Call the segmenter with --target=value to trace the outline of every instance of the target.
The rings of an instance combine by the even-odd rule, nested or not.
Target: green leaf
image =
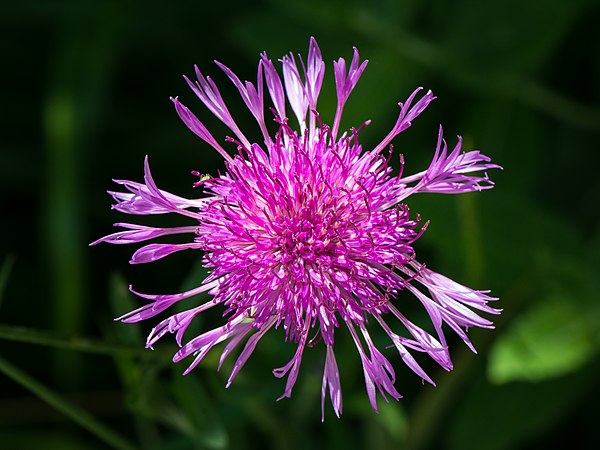
[[[137,385],[129,385],[128,405],[133,411],[151,420],[162,424],[174,430],[179,434],[187,438],[189,447],[191,442],[195,444],[195,448],[221,449],[227,447],[229,439],[217,411],[202,384],[194,376],[184,377],[177,373],[172,379],[160,377],[158,372],[143,371]]]
[[[538,381],[560,376],[577,370],[596,354],[600,343],[597,336],[596,323],[592,319],[596,314],[569,298],[562,297],[551,297],[531,307],[511,324],[508,330],[497,340],[490,353],[488,372],[489,379],[494,383],[501,384],[516,380],[531,381]]]
[[[379,420],[382,428],[388,432],[391,441],[398,442],[403,442],[406,438],[408,434],[408,419],[403,405],[399,402],[389,401],[391,402],[382,402],[379,408]]]
[[[133,295],[129,292],[127,283],[122,275],[114,272],[110,277],[109,282],[109,300],[112,313],[116,318],[141,306],[138,302],[134,302]],[[131,324],[120,324],[120,326],[111,327],[111,334],[114,332],[118,341],[132,345],[138,345],[144,349],[144,340],[142,336],[140,325],[136,323]]]
[[[173,392],[178,405],[181,409],[180,420],[177,422],[181,431],[187,432],[196,442],[204,447],[211,449],[219,449],[226,448],[229,440],[225,428],[220,420],[216,409],[202,384],[194,377],[189,377],[175,376],[173,386]]]

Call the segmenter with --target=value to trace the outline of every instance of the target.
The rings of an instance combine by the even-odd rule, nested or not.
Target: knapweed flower
[[[203,104],[234,133],[225,140],[234,145],[235,155],[230,155],[201,122],[178,98],[171,98],[177,112],[189,129],[220,153],[225,162],[225,172],[213,177],[193,172],[199,179],[194,185],[203,191],[200,198],[186,199],[157,188],[146,157],[143,183],[115,180],[127,192],[110,192],[116,202],[114,209],[127,214],[140,215],[175,213],[190,218],[190,226],[157,228],[128,223],[114,224],[125,229],[96,241],[117,244],[137,243],[168,235],[189,234],[189,242],[182,244],[152,243],[137,249],[130,262],[134,264],[153,262],[178,251],[190,249],[200,252],[209,274],[196,289],[172,295],[135,294],[151,302],[119,318],[123,322],[136,322],[154,317],[184,299],[207,292],[212,299],[162,320],[149,334],[146,347],[152,347],[164,334],[173,333],[180,348],[173,358],[175,362],[192,357],[185,374],[194,368],[214,345],[226,342],[219,364],[238,347],[242,347],[228,381],[228,387],[264,335],[272,328],[283,327],[287,340],[298,346],[290,362],[273,371],[276,377],[288,376],[282,397],[290,397],[306,347],[324,346],[324,368],[322,386],[322,408],[328,390],[336,416],[342,413],[341,379],[334,351],[336,330],[346,327],[355,344],[362,363],[368,398],[376,410],[376,392],[399,399],[393,366],[373,342],[366,325],[382,328],[406,365],[425,381],[434,384],[410,352],[425,353],[447,370],[453,369],[442,325],[449,327],[475,352],[466,332],[469,327],[493,328],[492,322],[479,316],[475,310],[496,315],[499,311],[488,306],[488,291],[473,290],[436,273],[417,260],[413,246],[426,228],[405,202],[410,195],[424,192],[454,194],[490,189],[493,185],[483,170],[498,167],[478,151],[461,151],[461,138],[450,152],[439,130],[435,152],[428,170],[409,176],[394,174],[390,162],[393,138],[405,130],[435,97],[430,90],[423,95],[418,87],[400,107],[399,115],[390,133],[374,148],[365,150],[358,141],[360,128],[338,135],[344,105],[366,67],[355,48],[349,68],[342,57],[333,63],[338,105],[331,126],[324,124],[316,109],[325,69],[317,42],[311,38],[307,61],[289,54],[280,60],[283,78],[265,53],[258,62],[257,83],[243,82],[227,67],[216,62],[236,87],[262,133],[262,143],[252,143],[236,124],[215,83],[196,68],[197,81],[184,78]],[[227,323],[184,342],[185,331],[196,315],[218,305],[223,308]],[[401,291],[408,291],[423,305],[436,331],[430,333],[406,318],[396,298]],[[270,134],[265,116],[266,93],[270,99],[277,132]]]

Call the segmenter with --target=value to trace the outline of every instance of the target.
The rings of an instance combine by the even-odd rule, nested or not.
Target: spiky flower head
[[[475,312],[500,313],[486,304],[492,300],[487,291],[469,289],[425,267],[416,258],[413,245],[428,225],[411,215],[405,200],[412,194],[428,192],[455,194],[488,189],[494,185],[483,171],[498,167],[478,151],[462,152],[460,136],[453,150],[448,149],[440,128],[432,162],[427,170],[410,176],[394,175],[389,164],[393,139],[407,128],[435,97],[418,87],[400,107],[399,117],[389,134],[373,149],[362,149],[356,128],[338,137],[343,108],[366,66],[355,49],[349,68],[343,58],[333,62],[338,104],[331,127],[323,123],[317,111],[317,101],[326,69],[314,37],[310,42],[307,61],[290,55],[281,58],[283,80],[272,61],[263,53],[258,64],[257,83],[241,82],[229,68],[217,62],[238,90],[262,132],[263,143],[251,143],[234,120],[215,83],[196,68],[197,81],[185,80],[207,108],[234,133],[225,140],[235,145],[235,156],[231,156],[195,115],[176,98],[172,98],[175,109],[188,128],[223,156],[226,170],[217,177],[200,176],[195,185],[204,195],[191,200],[160,190],[154,182],[146,157],[143,183],[116,180],[127,192],[111,192],[117,211],[137,215],[175,213],[191,218],[191,226],[160,229],[127,223],[114,224],[125,229],[96,241],[117,244],[137,243],[172,234],[191,234],[188,244],[150,243],[133,253],[131,264],[150,263],[183,249],[199,251],[210,274],[196,289],[172,295],[135,294],[151,302],[119,318],[128,323],[152,318],[182,300],[208,291],[212,299],[162,320],[149,334],[146,347],[152,347],[164,334],[173,333],[180,348],[172,360],[192,359],[185,373],[189,373],[215,345],[227,341],[219,363],[241,346],[227,385],[231,383],[261,339],[271,328],[284,327],[286,339],[298,345],[292,360],[272,372],[278,377],[288,377],[282,397],[290,397],[306,347],[325,347],[322,393],[322,408],[328,390],[336,416],[342,413],[341,379],[334,352],[336,330],[346,327],[355,344],[363,366],[367,392],[372,408],[377,409],[376,392],[399,399],[392,364],[374,344],[368,330],[368,322],[383,329],[407,366],[423,379],[434,384],[410,352],[425,353],[447,370],[453,368],[442,325],[450,327],[475,352],[465,330],[472,326],[492,328],[492,323]],[[196,315],[218,305],[225,310],[226,324],[183,342],[185,331]],[[435,332],[431,334],[407,318],[396,304],[399,291],[408,291],[422,304],[431,319]],[[271,136],[265,118],[265,84],[278,132]],[[289,106],[295,118],[288,118]]]

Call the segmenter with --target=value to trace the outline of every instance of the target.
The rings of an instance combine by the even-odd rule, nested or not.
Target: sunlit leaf
[[[570,298],[547,298],[533,306],[513,322],[491,349],[489,360],[488,374],[492,382],[499,384],[517,380],[537,381],[560,376],[578,369],[594,355],[600,346],[596,328],[597,320],[592,320],[591,315],[598,312],[580,308]]]

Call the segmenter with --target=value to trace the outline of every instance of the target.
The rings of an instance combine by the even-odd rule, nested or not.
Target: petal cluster
[[[148,243],[132,254],[131,264],[148,263],[182,250],[198,250],[210,274],[197,288],[170,296],[135,293],[149,302],[118,319],[131,323],[154,317],[184,299],[206,292],[212,299],[162,320],[151,332],[146,343],[151,348],[164,334],[173,333],[180,348],[173,360],[191,359],[186,373],[193,369],[215,345],[227,341],[219,363],[232,353],[238,353],[227,385],[239,372],[263,336],[272,328],[283,327],[287,340],[296,344],[296,352],[288,363],[274,371],[275,376],[287,379],[282,397],[289,397],[296,381],[305,349],[321,343],[325,348],[322,400],[329,395],[336,416],[342,413],[341,378],[333,349],[337,330],[347,328],[362,362],[368,398],[377,410],[377,393],[399,399],[393,366],[386,355],[376,347],[369,333],[368,322],[374,323],[386,333],[406,365],[425,381],[434,384],[412,355],[425,352],[445,370],[453,368],[443,327],[450,328],[475,352],[466,332],[471,327],[493,328],[493,324],[477,312],[496,314],[500,311],[489,306],[488,292],[469,289],[431,270],[417,260],[413,244],[427,228],[403,201],[412,194],[430,192],[453,194],[487,189],[493,186],[484,171],[498,167],[478,151],[462,152],[460,139],[450,153],[440,131],[433,159],[427,170],[408,177],[393,173],[390,162],[392,139],[410,127],[412,122],[435,97],[418,87],[400,106],[399,115],[390,133],[373,149],[364,149],[359,142],[360,128],[338,135],[343,108],[366,66],[356,49],[348,68],[343,57],[333,63],[338,103],[332,126],[324,124],[316,109],[326,67],[316,41],[311,38],[307,61],[290,54],[280,59],[281,73],[265,53],[259,61],[256,84],[240,80],[226,65],[216,63],[236,87],[262,132],[262,143],[251,142],[239,128],[213,80],[196,69],[196,80],[185,79],[206,108],[233,133],[225,139],[233,148],[233,157],[178,98],[171,98],[177,112],[188,128],[223,156],[226,170],[217,177],[200,176],[195,185],[203,194],[197,199],[186,199],[158,189],[146,158],[143,183],[116,180],[127,192],[111,192],[117,211],[135,215],[175,213],[190,218],[190,226],[155,228],[126,223],[114,224],[123,229],[96,241],[117,244],[138,243],[173,234],[189,234],[187,244]],[[197,314],[218,305],[224,310],[227,323],[184,342],[186,329]],[[433,334],[410,321],[395,304],[400,291],[408,291],[423,305],[433,324]],[[270,133],[265,118],[267,93],[277,131]]]

